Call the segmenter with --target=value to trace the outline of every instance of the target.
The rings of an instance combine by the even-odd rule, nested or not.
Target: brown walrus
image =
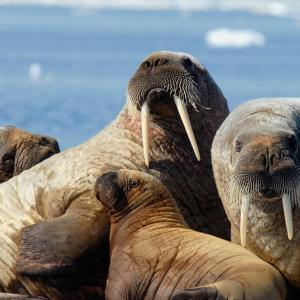
[[[35,134],[12,126],[7,126],[5,127],[0,127],[0,183],[4,182],[37,164],[55,154],[59,152],[59,147],[57,142],[54,138],[47,136]]]
[[[299,207],[300,193],[300,98],[277,98],[273,99],[260,99],[247,102],[234,110],[219,129],[213,143],[212,152],[214,172],[219,192],[231,223],[233,241],[242,244],[266,261],[277,267],[293,286],[300,287],[300,212]]]
[[[97,135],[81,145],[64,151],[30,169],[24,177],[22,173],[0,187],[0,284],[6,292],[21,293],[26,292],[31,295],[43,295],[51,299],[92,299],[101,297],[106,280],[108,260],[108,239],[109,221],[103,207],[96,199],[93,192],[94,184],[99,175],[111,169],[128,168],[148,172],[162,180],[174,196],[188,224],[195,229],[223,237],[229,237],[229,224],[216,190],[212,172],[210,150],[214,134],[228,113],[227,103],[220,90],[202,64],[188,54],[169,52],[155,52],[145,59],[129,82],[127,103],[116,119]],[[62,278],[48,277],[59,274]],[[43,279],[31,276],[43,275]],[[202,158],[198,163],[199,152]],[[85,275],[75,274],[84,271]],[[71,276],[63,276],[66,272]]]
[[[96,196],[106,208],[110,214],[111,227],[110,236],[111,260],[108,279],[104,299],[111,300],[133,299],[137,300],[158,299],[217,299],[221,300],[230,299],[274,300],[286,298],[285,282],[279,271],[250,252],[242,247],[216,237],[194,231],[188,228],[173,198],[165,186],[156,178],[143,172],[127,170],[110,171],[98,178],[95,187]]]

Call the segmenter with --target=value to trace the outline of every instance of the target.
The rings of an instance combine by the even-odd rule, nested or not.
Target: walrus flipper
[[[216,287],[212,287],[208,286],[208,287],[193,288],[180,290],[176,292],[175,293],[171,298],[171,300],[208,300],[212,299],[219,300],[225,300],[229,299],[224,297],[218,293],[218,289]]]
[[[171,298],[171,300],[208,300],[212,299],[216,300],[239,299],[244,299],[244,293],[241,285],[237,282],[230,280],[223,280],[225,281],[220,281],[213,284],[194,288],[184,289],[175,292]]]
[[[105,269],[108,267],[106,262],[109,261],[108,256],[108,223],[106,214],[101,209],[95,212],[95,202],[92,211],[88,211],[88,206],[81,210],[77,208],[67,211],[65,215],[52,220],[41,222],[31,226],[23,228],[21,232],[19,254],[17,260],[16,268],[17,272],[27,275],[36,275],[43,276],[90,271],[98,267]]]
[[[9,293],[0,293],[0,300],[32,300],[47,300],[47,298],[43,297],[34,297],[26,295],[13,294]]]

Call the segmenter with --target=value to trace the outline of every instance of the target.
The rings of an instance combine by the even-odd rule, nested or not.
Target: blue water
[[[62,148],[79,144],[96,133],[113,119],[121,109],[124,104],[127,83],[139,63],[149,52],[162,49],[188,52],[200,59],[208,69],[223,91],[230,104],[231,109],[248,99],[260,97],[285,96],[300,96],[300,24],[290,19],[262,16],[239,12],[205,12],[183,13],[179,11],[119,11],[115,10],[91,11],[80,11],[70,8],[48,7],[21,7],[5,6],[0,8],[0,125],[15,125],[32,131],[51,135],[57,138]],[[266,46],[237,49],[212,49],[207,46],[204,37],[207,31],[219,27],[227,27],[235,29],[252,29],[263,33],[266,38]],[[29,76],[29,68],[32,63],[39,63],[44,71],[40,80],[34,83]]]

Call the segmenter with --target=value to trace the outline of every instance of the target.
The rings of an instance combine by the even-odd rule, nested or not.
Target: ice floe
[[[264,35],[262,33],[252,30],[237,30],[226,28],[218,28],[207,32],[205,36],[205,40],[209,47],[214,48],[243,48],[247,47],[256,46],[262,47],[265,43],[266,40]]]

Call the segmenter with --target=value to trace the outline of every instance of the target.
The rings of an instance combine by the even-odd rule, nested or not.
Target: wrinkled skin
[[[102,299],[107,275],[109,247],[108,237],[109,223],[106,212],[100,202],[96,200],[93,190],[97,177],[108,170],[124,168],[145,171],[160,179],[169,188],[180,208],[187,223],[195,229],[229,239],[229,224],[216,190],[212,173],[210,151],[213,137],[217,129],[228,114],[227,102],[205,68],[191,56],[185,54],[169,52],[155,52],[144,60],[129,83],[127,103],[116,119],[97,135],[81,145],[64,151],[30,169],[25,176],[21,174],[0,186],[0,271],[0,285],[5,291],[15,293],[27,293],[34,296],[45,296],[51,299]],[[201,162],[197,161],[173,100],[175,95],[182,97],[186,104],[187,109],[201,154]],[[151,117],[149,125],[150,147],[150,163],[148,169],[144,162],[141,132],[141,107],[146,100],[149,105]],[[202,106],[211,108],[205,110]]]
[[[4,182],[37,164],[60,151],[57,141],[53,138],[46,136],[39,135],[28,132],[21,129],[10,126],[0,128],[0,183]]]
[[[299,121],[300,113],[300,99],[278,99],[261,99],[245,103],[232,112],[217,132],[212,149],[213,167],[218,189],[231,224],[232,232],[232,240],[240,244],[240,221],[242,200],[246,193],[250,196],[246,241],[246,247],[266,261],[277,267],[292,285],[300,287],[300,212],[299,208],[300,198],[299,190],[300,186],[300,125]],[[292,208],[292,215],[293,235],[290,241],[288,237],[283,207],[283,194],[289,195]]]
[[[111,226],[110,238],[111,260],[106,290],[106,300],[113,300],[131,299],[140,300],[170,299],[174,300],[187,299],[214,299],[218,300],[233,299],[250,299],[254,300],[277,299],[285,299],[286,295],[285,281],[279,271],[250,252],[242,247],[215,237],[194,231],[188,228],[173,198],[164,185],[152,176],[142,172],[127,170],[120,170],[106,173],[97,180],[95,187],[96,196],[106,208],[110,214]]]

